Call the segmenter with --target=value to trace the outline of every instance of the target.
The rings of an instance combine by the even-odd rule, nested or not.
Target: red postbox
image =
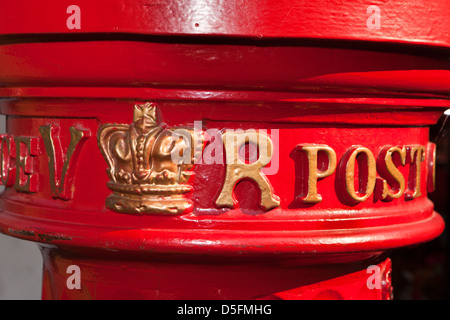
[[[450,74],[447,60],[450,43],[450,2],[417,0],[409,2],[378,1],[376,5],[360,0],[332,3],[293,1],[166,1],[80,0],[70,3],[55,0],[0,2],[0,108],[7,117],[7,133],[1,137],[0,179],[6,189],[1,198],[0,232],[38,243],[44,259],[43,299],[388,299],[392,296],[390,250],[429,241],[442,233],[445,224],[426,195],[434,189],[435,144],[429,142],[428,129],[449,106]]]

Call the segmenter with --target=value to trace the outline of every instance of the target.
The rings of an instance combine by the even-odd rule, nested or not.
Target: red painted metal
[[[433,144],[429,143],[428,129],[450,105],[450,73],[446,56],[450,48],[449,1],[379,1],[381,29],[367,28],[369,3],[361,0],[305,3],[301,1],[221,1],[79,1],[81,29],[67,29],[68,3],[54,0],[38,1],[0,2],[0,111],[7,116],[7,133],[2,139],[2,181],[7,187],[1,198],[0,232],[39,243],[44,259],[43,299],[386,299],[391,297],[389,252],[393,249],[429,241],[443,232],[444,224],[426,194],[433,189]],[[234,187],[235,208],[221,208],[215,203],[225,182],[225,164],[197,164],[188,183],[194,190],[186,196],[193,204],[193,212],[176,215],[131,215],[113,211],[104,204],[109,195],[107,165],[96,140],[101,124],[132,124],[134,104],[156,103],[160,120],[170,128],[180,126],[194,127],[196,121],[202,121],[202,129],[266,130],[272,140],[275,156],[267,167],[279,165],[275,173],[265,175],[280,206],[267,211],[257,204],[262,190],[252,181],[243,180]],[[366,148],[377,158],[385,146],[424,147],[424,160],[420,161],[420,184],[416,186],[414,155],[397,168],[406,180],[405,192],[422,191],[413,199],[403,196],[386,202],[379,197],[382,169],[377,165],[377,184],[371,197],[357,204],[346,196],[345,174],[350,154],[357,146]],[[307,161],[298,145],[328,145],[337,155],[336,171],[317,181],[317,192],[323,197],[320,203],[304,203]],[[61,173],[71,142],[71,127],[84,134],[62,184]],[[66,269],[73,264],[81,269],[81,289],[68,289]],[[50,125],[56,170],[53,178],[48,149],[41,130]],[[369,288],[369,266],[378,266],[381,287]],[[13,180],[19,170],[19,184]],[[319,164],[328,162],[320,155]]]

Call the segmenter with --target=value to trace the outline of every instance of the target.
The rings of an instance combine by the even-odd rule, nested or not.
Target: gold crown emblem
[[[134,120],[132,124],[105,124],[100,127],[98,133],[98,143],[101,151],[109,167],[107,171],[110,181],[106,184],[113,193],[106,200],[106,205],[109,209],[119,212],[134,214],[178,214],[193,211],[193,202],[183,195],[193,190],[191,186],[186,183],[193,173],[193,165],[202,148],[195,148],[196,142],[193,129],[187,128],[169,128],[158,121],[157,108],[156,103],[148,103],[134,105]]]

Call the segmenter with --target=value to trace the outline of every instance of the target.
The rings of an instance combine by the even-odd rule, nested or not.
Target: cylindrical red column
[[[1,198],[0,232],[38,243],[44,259],[43,299],[388,299],[392,297],[390,251],[428,241],[441,234],[445,224],[426,194],[434,190],[435,145],[429,141],[428,129],[449,106],[450,76],[448,61],[450,42],[449,2],[418,0],[407,2],[378,1],[376,6],[361,0],[327,4],[298,1],[170,1],[76,1],[72,6],[57,0],[0,2],[0,111],[7,116],[7,133],[1,137],[0,179],[6,189]]]

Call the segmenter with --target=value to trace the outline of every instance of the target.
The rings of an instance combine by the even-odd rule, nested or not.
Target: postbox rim
[[[384,226],[347,229],[276,231],[220,230],[162,229],[154,228],[128,229],[116,228],[94,225],[82,225],[70,223],[64,223],[27,217],[21,217],[16,214],[3,210],[0,228],[0,232],[11,236],[44,244],[77,248],[93,248],[134,253],[149,254],[177,253],[194,255],[231,256],[274,256],[283,257],[295,255],[309,255],[348,254],[366,252],[379,252],[397,248],[420,244],[434,239],[443,232],[445,225],[443,218],[435,211],[421,220]]]
[[[309,39],[370,41],[392,43],[405,43],[450,48],[450,25],[447,14],[450,10],[450,2],[446,1],[417,0],[412,2],[394,2],[383,0],[374,5],[361,0],[338,2],[311,2],[306,4],[299,0],[282,2],[274,0],[262,2],[254,1],[226,1],[218,3],[195,0],[187,0],[181,1],[167,0],[155,3],[148,3],[143,1],[109,0],[91,1],[81,0],[75,5],[70,5],[57,0],[36,1],[26,0],[18,2],[5,2],[0,5],[0,35],[6,36],[28,35],[32,37],[41,34],[79,34],[100,33],[117,34],[122,33],[167,36],[236,37],[256,39]],[[71,26],[71,16],[80,11],[80,25]],[[378,13],[379,25],[372,23]],[[98,14],[102,14],[102,19],[98,19]]]

